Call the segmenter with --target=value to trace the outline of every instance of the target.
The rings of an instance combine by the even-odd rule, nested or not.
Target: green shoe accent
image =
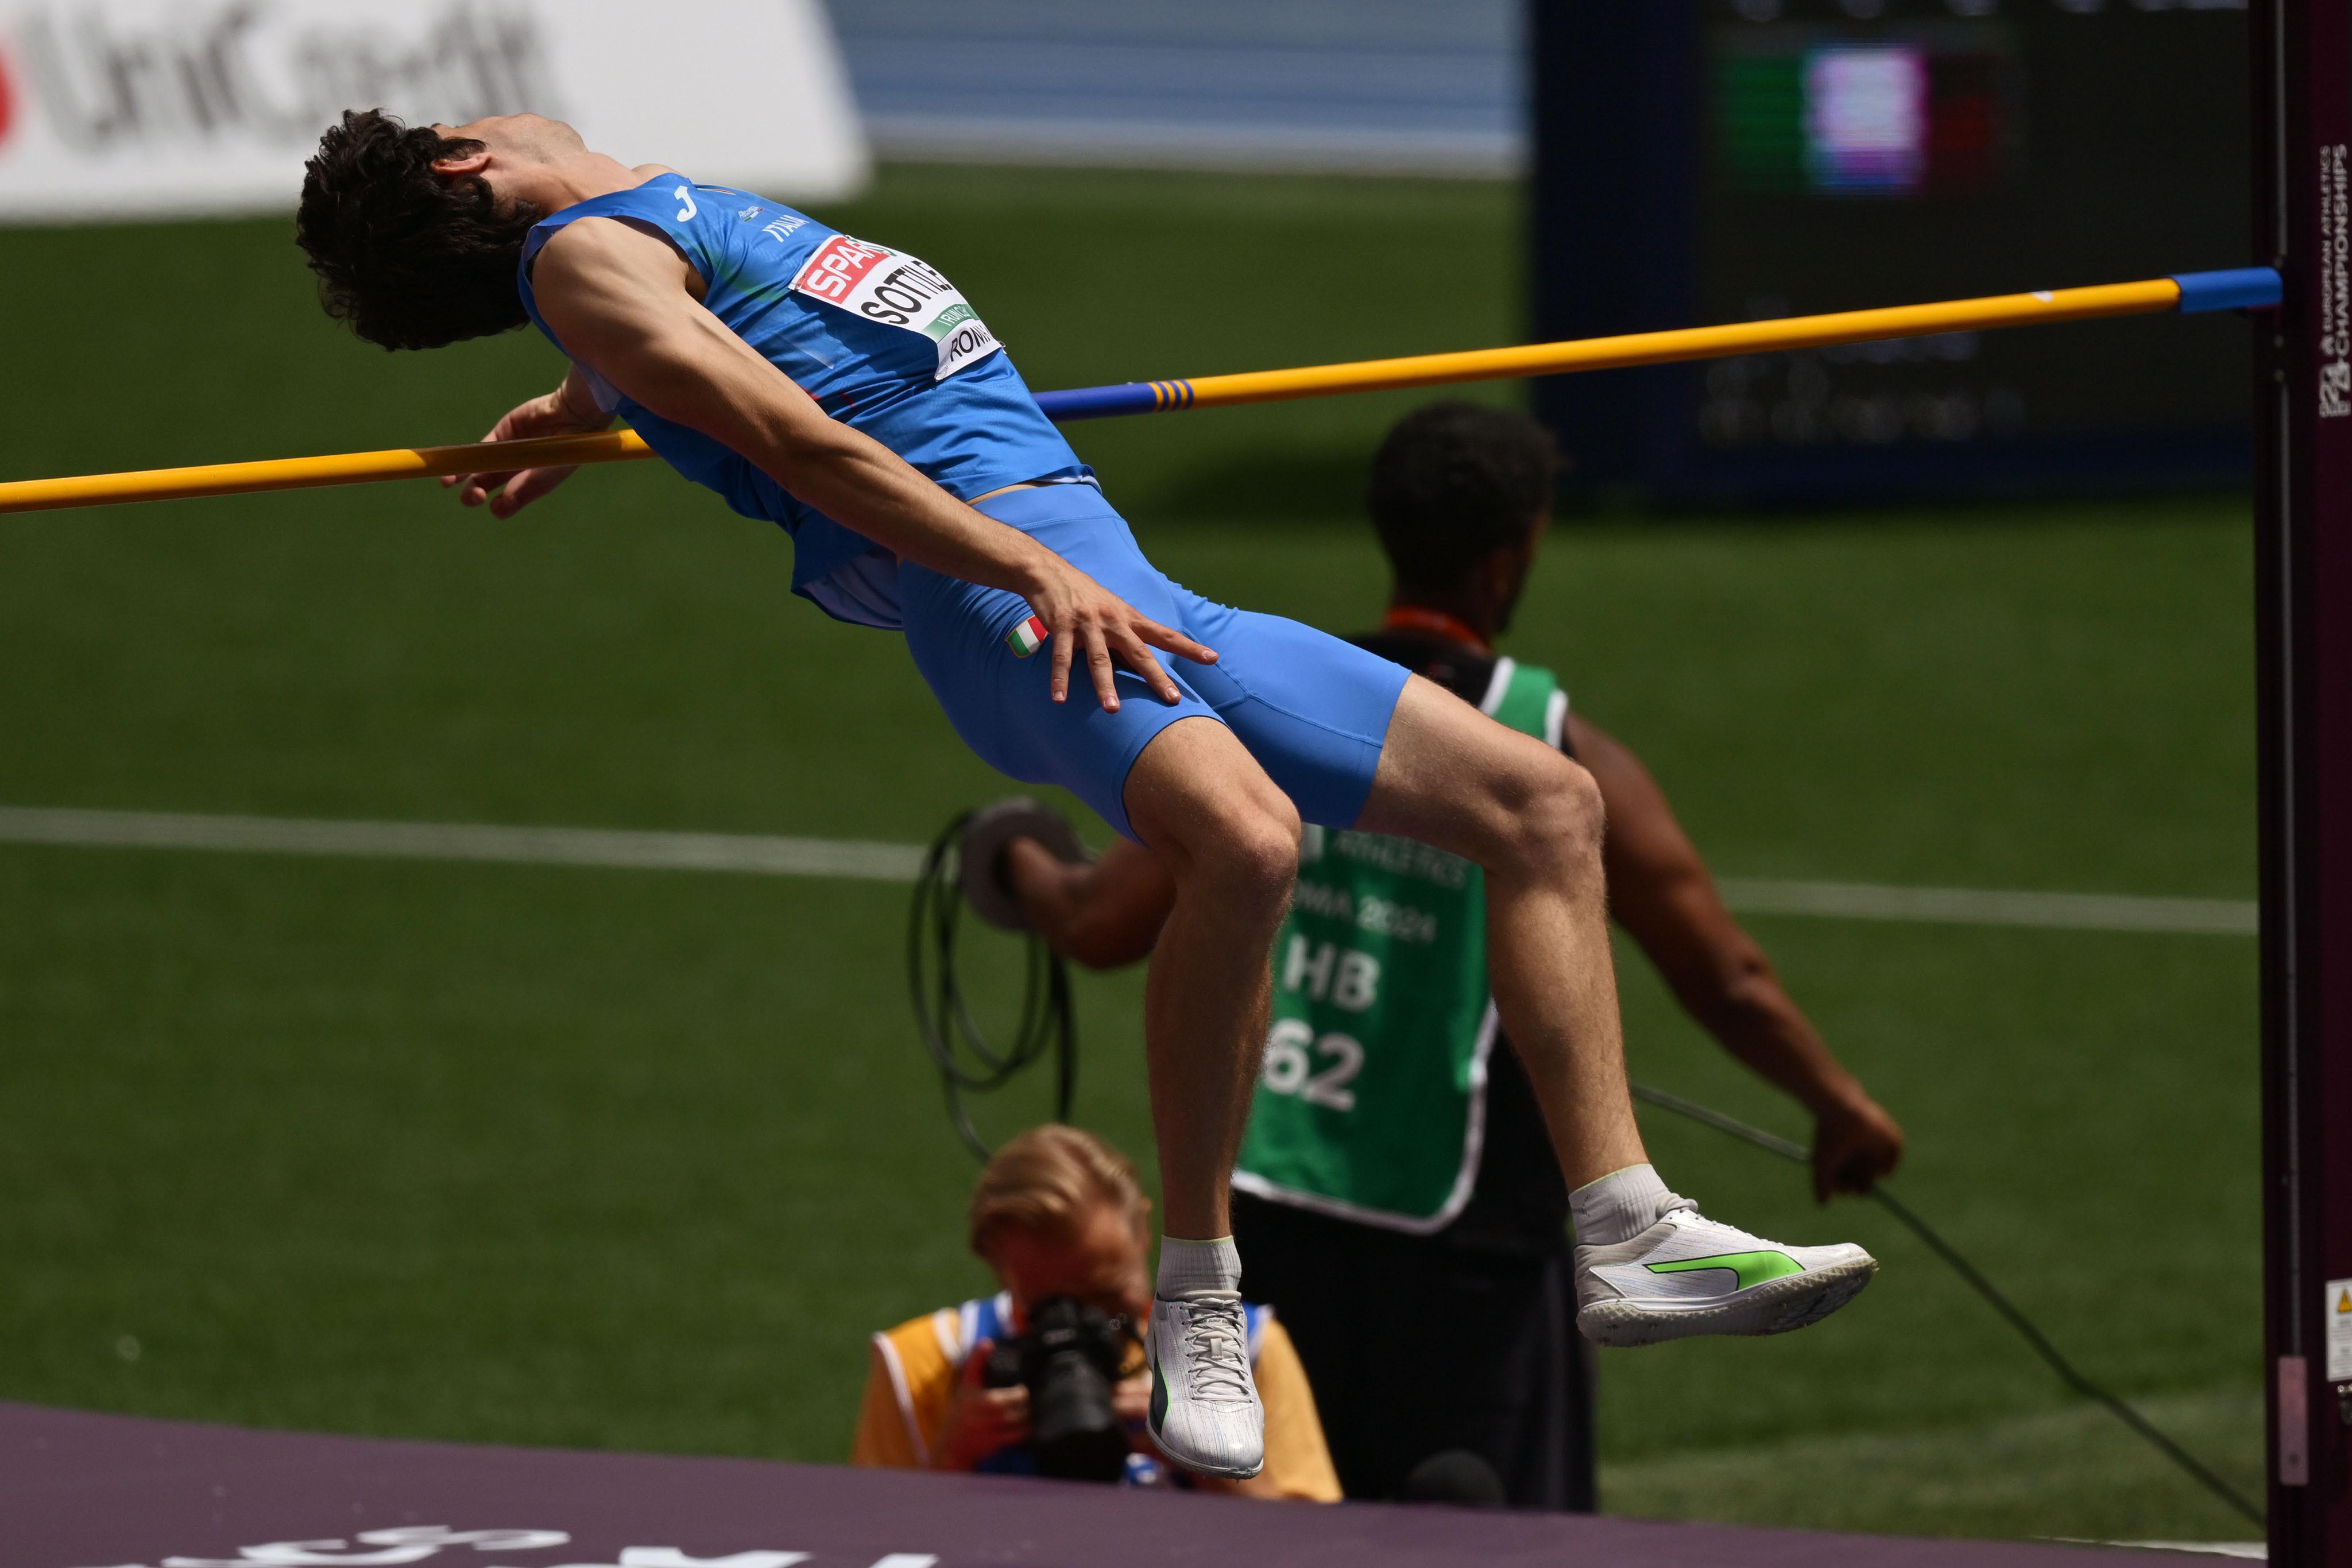
[[[1735,1273],[1738,1291],[1780,1278],[1803,1272],[1802,1266],[1786,1253],[1779,1250],[1759,1250],[1643,1265],[1654,1273],[1667,1274],[1714,1269],[1729,1270]]]
[[[1148,1425],[1152,1435],[1157,1437],[1163,1428],[1168,1402],[1164,1382],[1155,1351],[1150,1357],[1150,1369],[1152,1379],[1151,1395],[1148,1413]]]

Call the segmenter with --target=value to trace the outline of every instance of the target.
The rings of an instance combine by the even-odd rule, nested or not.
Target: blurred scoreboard
[[[1533,0],[1532,336],[1540,340],[2127,280],[2266,261],[2250,253],[2247,19],[2242,0]],[[1585,491],[1630,490],[1681,503],[1790,502],[1998,492],[2128,489],[2234,483],[2248,472],[2250,340],[2242,318],[2145,319],[1937,338],[1553,380],[1538,385],[1538,408],[1563,436]]]

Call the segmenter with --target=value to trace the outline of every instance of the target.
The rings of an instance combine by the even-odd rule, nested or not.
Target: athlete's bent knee
[[[1589,770],[1562,754],[1548,751],[1533,754],[1499,789],[1504,821],[1503,852],[1509,860],[1536,873],[1573,875],[1598,867],[1605,815],[1599,786]]]
[[[1269,789],[1263,797],[1221,813],[1217,828],[1197,849],[1204,870],[1233,891],[1276,901],[1286,900],[1297,870],[1301,827],[1296,807],[1277,790]]]
[[[1129,815],[1145,844],[1159,855],[1181,885],[1207,880],[1218,883],[1221,896],[1246,895],[1253,890],[1274,890],[1286,898],[1296,872],[1301,829],[1297,810],[1277,786],[1244,756],[1235,766],[1218,766],[1223,759],[1211,755],[1187,759],[1196,766],[1173,775],[1163,770],[1144,790],[1129,790]]]

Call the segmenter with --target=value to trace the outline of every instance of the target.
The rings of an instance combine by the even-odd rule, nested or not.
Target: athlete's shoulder
[[[676,252],[667,235],[645,222],[643,215],[621,209],[608,212],[581,214],[549,234],[539,247],[540,257],[569,257],[648,253],[651,246]]]
[[[646,235],[662,232],[662,221],[669,216],[661,192],[666,181],[660,176],[649,176],[635,184],[588,197],[543,215],[533,227],[526,242],[524,266],[526,272],[534,271],[539,258],[549,252],[579,254],[597,246],[625,243],[619,237],[627,234]]]
[[[657,302],[663,296],[698,296],[703,286],[694,262],[667,233],[625,213],[583,218],[550,234],[524,259],[524,276],[538,310],[552,331],[568,342],[573,334],[586,335],[572,346],[586,353],[598,329],[634,316],[639,305],[616,308],[615,301]]]
[[[555,232],[589,218],[654,209],[675,189],[692,188],[691,181],[670,171],[656,172],[654,165],[630,171],[631,183],[591,195],[544,214],[534,226],[535,232]]]

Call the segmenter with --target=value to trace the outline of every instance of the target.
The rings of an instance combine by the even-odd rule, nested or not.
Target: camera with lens
[[[1037,1302],[1029,1312],[1026,1333],[994,1345],[982,1376],[989,1387],[1026,1386],[1030,1396],[1033,1450],[1041,1477],[1108,1482],[1120,1479],[1131,1448],[1113,1406],[1112,1391],[1120,1377],[1135,1334],[1125,1318],[1107,1315],[1069,1296],[1055,1296]]]

